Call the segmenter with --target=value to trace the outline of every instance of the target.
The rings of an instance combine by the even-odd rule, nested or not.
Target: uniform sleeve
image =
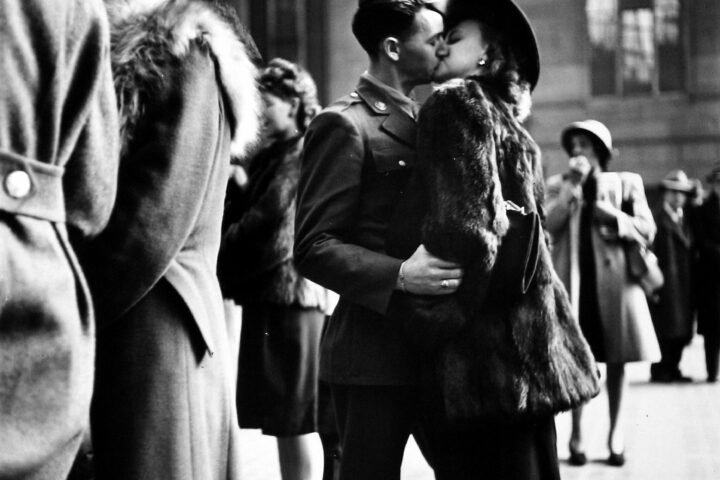
[[[344,114],[329,111],[321,114],[313,121],[306,135],[301,168],[296,219],[295,254],[296,264],[302,275],[354,302],[382,314],[386,309],[396,283],[401,260],[388,256],[353,243],[355,225],[362,199],[362,182],[365,154],[363,142],[359,129]]]
[[[106,320],[119,317],[141,299],[164,274],[186,241],[197,221],[202,202],[207,192],[207,186],[215,157],[222,148],[221,130],[229,128],[221,110],[221,99],[215,76],[214,64],[209,54],[194,45],[180,66],[166,73],[168,82],[146,111],[154,113],[140,122],[141,130],[136,131],[136,143],[121,159],[117,201],[107,228],[85,248],[82,255],[100,319]]]

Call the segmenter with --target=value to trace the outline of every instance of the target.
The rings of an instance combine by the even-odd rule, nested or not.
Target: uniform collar
[[[360,79],[356,89],[357,96],[372,110],[374,114],[386,116],[381,125],[381,129],[409,145],[414,147],[416,140],[416,125],[414,120],[398,102],[397,95],[401,95],[410,102],[414,101],[376,79],[369,78],[369,74],[365,73]],[[392,95],[389,90],[393,90]]]

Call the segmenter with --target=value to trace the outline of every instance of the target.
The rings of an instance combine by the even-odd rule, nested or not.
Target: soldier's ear
[[[398,39],[394,37],[388,37],[383,40],[381,49],[384,54],[391,60],[396,62],[399,60],[400,50],[400,43]]]

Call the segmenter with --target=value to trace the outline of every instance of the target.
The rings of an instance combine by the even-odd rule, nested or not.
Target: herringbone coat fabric
[[[82,252],[98,313],[98,352],[96,390],[91,415],[96,468],[100,479],[229,479],[238,476],[237,422],[223,304],[216,272],[226,182],[229,175],[231,150],[240,154],[249,138],[256,133],[258,96],[254,68],[232,27],[205,1],[124,1],[110,5],[113,70],[121,116],[122,146],[118,200],[107,228]]]

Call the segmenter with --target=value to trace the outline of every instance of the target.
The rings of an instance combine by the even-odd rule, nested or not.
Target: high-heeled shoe
[[[587,457],[584,451],[577,450],[571,443],[569,446],[570,457],[569,455],[568,461],[569,465],[576,466],[584,466],[587,462]]]
[[[620,467],[624,465],[626,460],[623,452],[616,453],[611,451],[607,461],[607,464],[611,466]]]

